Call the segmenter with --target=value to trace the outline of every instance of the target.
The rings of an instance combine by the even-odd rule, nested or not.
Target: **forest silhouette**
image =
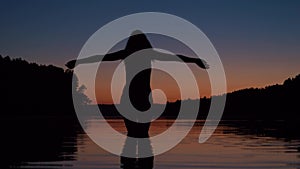
[[[0,56],[0,73],[1,81],[0,86],[1,90],[0,103],[0,109],[3,116],[13,117],[18,116],[62,116],[66,115],[73,116],[75,115],[72,98],[72,91],[80,97],[82,105],[88,105],[90,102],[89,98],[84,94],[85,86],[79,86],[75,75],[75,84],[72,88],[72,81],[73,71],[64,69],[50,65],[39,65],[35,63],[30,63],[21,59],[12,59],[8,56],[4,57]],[[224,113],[222,119],[233,120],[300,120],[299,110],[297,97],[300,97],[300,74],[293,78],[289,78],[281,84],[277,84],[260,88],[252,88],[244,89],[228,93]],[[176,118],[178,114],[181,102],[186,102],[193,105],[193,102],[199,102],[199,100],[179,100],[175,102],[168,102],[165,111],[162,113],[161,118]],[[114,105],[103,105],[99,104],[98,106],[105,117],[110,118],[116,118],[120,116]],[[211,98],[200,98],[200,103],[198,119],[205,119],[207,115],[210,106]],[[216,98],[221,96],[212,96]]]
[[[17,59],[12,59],[9,57],[4,57],[0,56],[0,75],[1,79],[0,88],[1,88],[0,105],[1,115],[14,117],[17,116],[30,116],[32,115],[39,116],[74,115],[74,111],[72,97],[72,91],[80,98],[82,104],[88,104],[90,101],[87,96],[83,94],[85,87],[83,86],[78,86],[78,81],[74,80],[75,84],[72,88],[72,83],[73,71],[64,69],[50,65],[39,65],[35,63],[29,63],[26,61],[19,58]]]
[[[298,104],[299,102],[297,98],[300,96],[300,74],[293,78],[289,78],[284,81],[283,84],[278,84],[267,86],[263,88],[249,88],[236,91],[227,94],[226,99],[226,103],[222,119],[225,120],[300,120],[299,106]],[[198,116],[198,119],[206,119],[210,106],[211,98],[201,98]],[[172,109],[177,110],[180,105],[180,101],[176,101],[175,103],[170,103],[163,115],[171,117],[178,116],[173,113]],[[184,102],[199,102],[199,100],[184,100]],[[219,96],[212,96],[215,97],[221,97]]]

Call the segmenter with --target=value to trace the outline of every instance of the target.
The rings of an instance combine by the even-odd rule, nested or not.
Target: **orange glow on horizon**
[[[125,81],[125,77],[124,74],[118,78],[119,82],[118,87],[114,89],[113,94],[111,93],[111,89],[112,77],[116,68],[119,64],[107,64],[105,63],[99,67],[95,86],[96,100],[98,100],[94,103],[103,104],[110,104],[114,103],[112,96],[114,93],[116,100],[116,104],[118,104],[121,96]],[[163,72],[159,70],[152,70],[151,85],[152,90],[159,89],[163,91],[166,97],[169,102],[173,102],[180,99],[180,91],[175,80],[167,73]],[[200,91],[200,97],[210,97],[210,85],[208,77],[207,72],[193,66],[190,66],[193,73],[197,82],[199,93]],[[199,94],[191,88],[187,94],[183,95],[183,99],[198,99]],[[154,103],[165,103],[163,98],[158,95],[154,93],[152,96]],[[179,78],[181,78],[185,75],[179,75]]]

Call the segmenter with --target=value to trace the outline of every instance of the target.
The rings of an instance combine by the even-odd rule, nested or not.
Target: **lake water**
[[[202,144],[198,144],[198,139],[201,128],[204,121],[197,121],[191,131],[179,144],[169,151],[155,157],[153,162],[154,168],[178,168],[183,169],[206,168],[300,168],[300,140],[281,137],[270,136],[261,132],[255,132],[244,129],[238,125],[232,125],[230,121],[220,124],[215,132],[209,140]],[[32,132],[33,128],[28,129],[37,138],[31,139],[26,137],[34,137],[32,134],[20,133],[23,140],[20,138],[17,144],[23,143],[17,150],[8,149],[6,153],[15,152],[9,156],[7,160],[11,162],[9,167],[34,168],[76,168],[80,169],[97,168],[120,168],[120,157],[109,153],[95,144],[85,133],[68,123],[66,124],[62,121],[56,121],[56,125],[45,125],[45,132],[39,132],[41,128],[36,130]],[[158,120],[151,124],[150,135],[155,135],[164,131],[174,122],[171,120]],[[125,133],[125,128],[122,120],[109,120],[111,126],[121,133]],[[99,120],[86,120],[87,130],[101,130],[101,126]],[[178,132],[185,128],[187,121],[182,121],[178,127]],[[63,129],[58,129],[61,125],[68,126]],[[10,146],[17,143],[9,142]],[[54,122],[48,120],[49,124]],[[56,128],[53,133],[53,128]],[[39,126],[34,127],[39,128]]]

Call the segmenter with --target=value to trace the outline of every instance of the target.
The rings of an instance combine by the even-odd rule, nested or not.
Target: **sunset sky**
[[[282,83],[284,79],[297,75],[300,71],[300,1],[279,1],[275,0],[261,1],[237,1],[228,0],[224,1],[193,1],[189,2],[157,1],[100,1],[52,0],[46,1],[32,0],[22,1],[12,0],[0,2],[0,18],[1,22],[0,35],[0,54],[4,56],[8,55],[14,58],[20,58],[41,64],[52,64],[65,68],[64,64],[68,61],[77,57],[83,45],[92,34],[105,24],[113,20],[126,15],[139,12],[163,12],[173,14],[183,18],[198,26],[207,36],[211,41],[218,52],[224,66],[228,85],[228,92],[249,87],[261,87],[277,83]],[[205,71],[198,69],[194,65],[190,65],[196,73],[198,83],[204,84],[202,96],[209,96],[209,84],[205,83],[206,76]],[[109,98],[105,98],[99,102],[110,102]],[[177,97],[169,95],[170,99]],[[106,74],[109,75],[109,69]]]

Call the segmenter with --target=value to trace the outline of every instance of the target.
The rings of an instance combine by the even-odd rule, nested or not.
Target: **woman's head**
[[[149,48],[152,48],[152,46],[151,44],[144,33],[143,32],[139,30],[136,30],[132,32],[131,35],[128,40],[126,46],[125,50],[129,51],[131,53],[137,52],[137,51]]]

